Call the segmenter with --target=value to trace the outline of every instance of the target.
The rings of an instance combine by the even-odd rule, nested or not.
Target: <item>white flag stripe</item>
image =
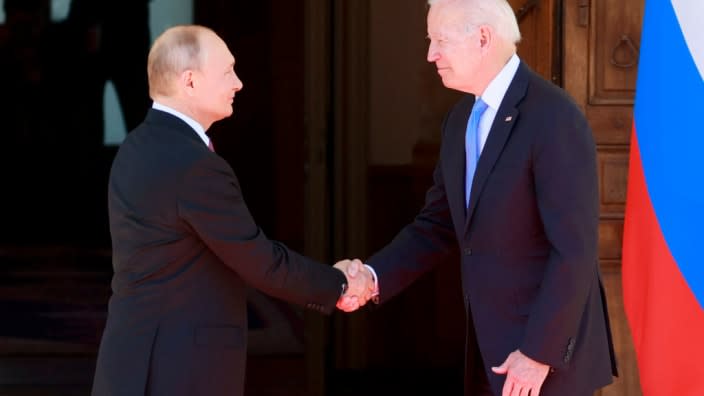
[[[704,82],[704,30],[702,27],[702,21],[704,21],[704,1],[700,0],[671,0],[676,15],[690,52],[699,71],[700,77]]]

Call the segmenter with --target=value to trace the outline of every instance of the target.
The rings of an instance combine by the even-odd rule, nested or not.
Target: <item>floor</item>
[[[397,370],[371,371],[357,371],[329,373],[326,380],[326,396],[384,396],[389,395],[422,396],[426,395],[439,396],[461,396],[461,378],[458,371],[443,370],[415,372]],[[279,359],[259,358],[250,360],[245,396],[307,396],[305,366],[303,360],[287,358]],[[90,384],[81,373],[70,373],[70,366],[63,374],[68,382],[83,382],[79,384],[33,384],[28,378],[20,376],[22,384],[0,385],[0,396],[90,396]],[[0,362],[0,378],[4,372],[6,384],[8,375],[14,369],[6,363]],[[73,365],[74,369],[79,369],[80,365]],[[55,382],[61,382],[54,377]]]

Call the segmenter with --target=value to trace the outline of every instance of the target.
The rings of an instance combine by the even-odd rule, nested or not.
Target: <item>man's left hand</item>
[[[539,396],[541,387],[545,380],[549,371],[549,366],[531,359],[518,350],[510,353],[506,360],[498,367],[492,367],[492,371],[497,374],[506,374],[506,378],[501,396]]]

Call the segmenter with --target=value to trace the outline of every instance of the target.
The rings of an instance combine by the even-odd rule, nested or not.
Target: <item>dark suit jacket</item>
[[[469,95],[460,100],[448,114],[443,124],[443,141],[439,160],[434,173],[434,184],[427,193],[424,207],[413,223],[404,228],[390,244],[367,261],[378,273],[382,301],[387,300],[442,260],[453,249],[460,248],[462,281],[468,317],[469,334],[475,334],[486,372],[494,393],[500,395],[505,377],[492,374],[490,367],[500,365],[513,350],[519,349],[528,356],[553,367],[540,395],[566,395],[595,389],[610,383],[616,371],[610,331],[598,264],[597,247],[599,213],[595,147],[589,126],[580,110],[562,90],[538,76],[522,62],[499,108],[476,169],[469,208],[465,209],[465,167],[464,136],[474,97]]]
[[[346,277],[340,271],[314,262],[265,237],[252,218],[246,206],[235,173],[222,158],[212,152],[188,125],[172,115],[151,109],[143,123],[130,134],[120,148],[112,167],[109,184],[109,211],[114,273],[108,318],[99,353],[92,394],[96,396],[177,395],[216,395],[238,396],[243,394],[247,328],[245,286],[250,285],[273,296],[327,313],[333,310]]]

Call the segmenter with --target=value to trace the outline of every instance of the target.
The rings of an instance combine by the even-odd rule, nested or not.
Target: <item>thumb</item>
[[[508,371],[508,359],[509,361],[508,357],[500,366],[491,368],[494,373],[496,374],[500,374],[502,375],[507,373]]]
[[[359,260],[354,259],[348,266],[347,269],[347,274],[351,276],[352,277],[356,276],[359,270]]]

